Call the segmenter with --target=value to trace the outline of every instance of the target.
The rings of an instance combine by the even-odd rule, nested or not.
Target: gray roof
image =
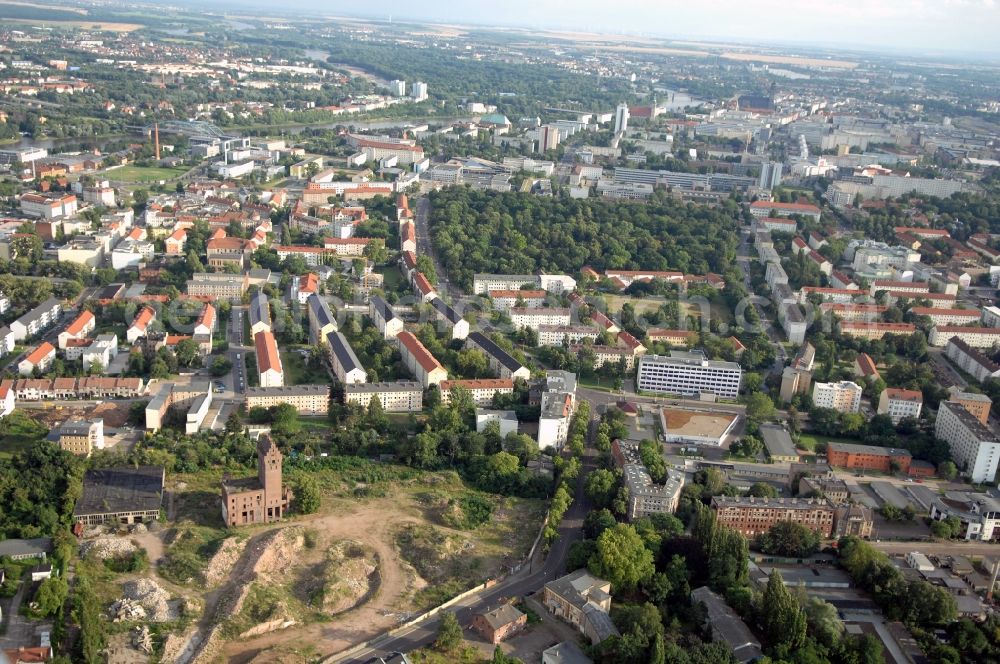
[[[430,301],[431,306],[446,320],[452,324],[456,324],[464,319],[453,309],[453,308],[438,297],[436,297]]]
[[[311,294],[307,300],[307,304],[320,327],[330,324],[336,325],[336,321],[331,311],[327,302],[317,294]]]
[[[147,511],[158,510],[161,505],[164,476],[164,468],[160,466],[142,466],[137,468],[127,467],[96,469],[86,472],[83,482],[83,492],[75,507],[74,515],[111,514],[122,512]]]
[[[996,442],[1000,439],[988,428],[984,425],[961,404],[953,402],[942,401],[938,407],[942,409],[946,409],[958,418],[963,427],[980,442]]]
[[[468,335],[468,340],[480,348],[486,353],[491,356],[502,365],[513,372],[520,369],[524,366],[501,348],[497,344],[480,332],[473,332]]]
[[[60,301],[55,298],[49,298],[44,302],[15,320],[26,327],[38,320],[49,314],[52,309],[60,306]]]
[[[257,291],[251,299],[249,307],[249,318],[251,327],[260,322],[270,326],[271,324],[271,319],[267,295],[261,291]]]
[[[375,295],[370,298],[370,304],[375,311],[383,320],[387,322],[394,319],[396,317],[390,305],[380,296]]]
[[[0,557],[9,556],[15,557],[20,556],[41,556],[50,553],[52,549],[52,543],[50,538],[39,538],[35,539],[9,539],[0,541]]]
[[[344,387],[346,393],[369,393],[423,391],[423,387],[421,383],[416,381],[396,381],[392,382],[380,382],[348,385]]]
[[[901,456],[905,457],[912,456],[910,452],[906,450],[898,448],[890,448],[871,445],[865,445],[834,442],[832,441],[828,443],[828,450],[832,450],[846,452],[856,454],[863,454],[885,456]],[[941,402],[942,407],[946,402]]]
[[[603,598],[607,595],[601,588],[611,583],[594,576],[585,569],[581,569],[545,584],[546,588],[560,597],[579,608],[588,603],[590,597],[599,596]]]
[[[295,385],[272,387],[250,387],[246,389],[246,397],[281,396],[304,396],[318,394],[329,394],[330,386],[326,384],[304,384],[302,385]]]
[[[691,598],[693,602],[700,602],[705,605],[708,613],[707,621],[716,637],[724,641],[731,648],[736,659],[741,662],[747,662],[762,656],[761,645],[747,626],[726,603],[721,597],[713,592],[707,587],[703,586],[691,592]]]
[[[773,457],[782,456],[798,456],[795,446],[788,431],[783,426],[772,424],[763,424],[759,426],[759,433],[764,442],[769,454]]]
[[[611,619],[608,613],[598,606],[589,602],[583,606],[582,610],[597,637],[598,641],[602,641],[610,637],[619,635],[618,631]]]
[[[89,434],[93,422],[84,420],[68,420],[58,427],[58,435],[64,435],[77,436]]]
[[[482,614],[483,618],[492,629],[496,630],[516,621],[526,615],[510,604],[504,604],[496,609]]]
[[[593,664],[593,660],[586,656],[575,643],[568,641],[564,641],[549,648],[542,653],[543,661],[544,664]]]
[[[345,373],[349,372],[356,369],[364,370],[364,369],[346,338],[341,332],[335,331],[327,334],[327,338],[331,351],[335,356]]]

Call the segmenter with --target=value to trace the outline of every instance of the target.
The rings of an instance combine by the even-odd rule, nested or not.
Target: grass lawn
[[[383,275],[384,279],[384,288],[385,292],[395,292],[399,293],[409,290],[398,267],[392,265],[377,268],[376,272]]]
[[[282,367],[284,371],[286,385],[316,384],[328,384],[330,380],[329,376],[323,368],[317,370],[309,367],[306,358],[299,353],[297,348],[281,349]]]
[[[188,168],[168,168],[132,166],[130,165],[109,171],[105,174],[112,180],[130,182],[156,182],[160,180],[166,180],[175,178],[187,172]]]
[[[616,313],[621,311],[622,307],[625,303],[631,304],[637,314],[657,311],[666,302],[665,298],[658,296],[651,296],[643,298],[637,298],[620,295],[613,295],[607,294],[605,297],[610,312]]]
[[[48,431],[46,427],[33,420],[22,410],[16,410],[0,422],[0,458],[9,458],[28,449],[33,445],[44,439]]]
[[[604,391],[611,393],[614,392],[613,388],[615,379],[606,377],[598,377],[588,378],[578,377],[578,384],[592,389]]]

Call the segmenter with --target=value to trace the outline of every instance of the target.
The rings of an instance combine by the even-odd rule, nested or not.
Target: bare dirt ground
[[[420,581],[392,545],[394,530],[407,523],[421,523],[419,518],[393,514],[399,505],[385,505],[380,501],[367,505],[352,514],[301,519],[297,524],[317,529],[328,539],[352,539],[372,548],[379,558],[380,588],[371,600],[356,608],[338,616],[334,621],[301,626],[225,644],[223,654],[226,661],[235,663],[284,661],[288,649],[309,644],[317,653],[331,653],[371,637],[396,625],[399,621],[399,613],[405,613],[405,599]],[[272,648],[276,652],[264,653]]]

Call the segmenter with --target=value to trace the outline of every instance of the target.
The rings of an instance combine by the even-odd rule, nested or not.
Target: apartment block
[[[268,408],[283,404],[288,404],[293,406],[300,415],[327,415],[330,395],[330,385],[295,385],[293,386],[267,387],[249,387],[246,391],[246,406],[247,410],[255,407]]]
[[[284,375],[280,356],[274,335],[267,330],[254,335],[254,343],[259,383],[260,387],[279,387],[284,385]]]
[[[912,323],[860,322],[841,321],[838,327],[841,335],[856,338],[862,338],[872,340],[878,340],[889,334],[911,336],[917,329]]]
[[[800,524],[828,539],[833,533],[835,508],[826,499],[804,499],[770,498],[714,496],[711,505],[715,511],[717,523],[733,529],[750,538],[766,533],[776,524],[788,521]]]
[[[440,297],[436,297],[429,302],[434,316],[444,325],[450,329],[452,339],[464,340],[468,336],[470,329],[469,323],[453,308],[442,300]]]
[[[571,315],[570,308],[542,308],[512,307],[508,312],[513,325],[516,329],[526,328],[537,331],[540,325],[565,326],[570,325]]]
[[[394,339],[404,328],[404,322],[393,312],[392,308],[382,297],[375,295],[370,298],[369,303],[369,315],[384,339]]]
[[[920,391],[892,388],[886,388],[880,396],[877,410],[878,414],[888,414],[894,424],[898,424],[903,419],[908,417],[919,418],[922,408],[923,396]]]
[[[993,482],[996,476],[998,462],[1000,462],[1000,439],[959,403],[945,401],[940,403],[935,427],[935,437],[949,443],[952,457],[963,473],[974,483]]]
[[[564,344],[576,345],[586,340],[595,341],[599,334],[599,329],[585,325],[570,325],[566,326],[552,325],[540,325],[537,330],[539,346],[560,346]]]
[[[399,333],[396,337],[399,343],[399,347],[403,362],[414,376],[425,388],[431,385],[437,385],[446,380],[448,375],[446,370],[440,363],[427,349],[414,334],[404,331]]]
[[[94,449],[104,449],[105,444],[104,435],[104,420],[99,418],[90,421],[78,420],[69,420],[60,425],[55,432],[55,437],[60,448],[73,454],[81,456],[89,456]]]
[[[989,349],[1000,344],[1000,328],[984,327],[968,327],[948,325],[937,325],[931,329],[928,339],[929,344],[936,347],[944,347],[952,338],[959,338],[969,346],[976,348]]]
[[[952,336],[945,345],[945,355],[964,371],[970,374],[978,381],[984,382],[992,378],[1000,377],[1000,366],[976,348],[971,346],[958,336]]]
[[[367,382],[367,374],[345,336],[338,331],[332,331],[326,335],[327,344],[330,350],[330,359],[331,367],[340,382],[344,385],[349,385]]]
[[[491,406],[494,395],[499,394],[504,395],[513,394],[513,379],[494,379],[446,380],[439,384],[443,403],[449,403],[452,389],[459,388],[469,391],[476,406],[487,407]]]
[[[481,332],[471,332],[466,340],[466,347],[474,348],[480,350],[486,354],[489,360],[491,370],[501,378],[513,380],[519,378],[526,380],[530,377],[530,370],[501,348],[498,344]]]
[[[310,334],[310,343],[314,345],[321,345],[327,343],[327,335],[338,330],[338,326],[334,315],[325,299],[314,293],[308,299],[306,303]]]
[[[416,381],[400,381],[396,382],[362,383],[346,385],[344,391],[344,398],[346,403],[354,404],[367,408],[371,402],[372,398],[377,398],[385,412],[417,412],[422,411],[423,385]]]
[[[859,411],[862,393],[862,387],[850,381],[840,381],[835,383],[815,383],[813,387],[813,402],[816,407],[830,408],[842,413],[855,413]]]
[[[988,425],[992,402],[990,398],[983,394],[964,392],[952,392],[947,400],[956,403],[962,406],[984,425]]]

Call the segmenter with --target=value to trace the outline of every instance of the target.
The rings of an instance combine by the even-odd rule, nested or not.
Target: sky
[[[301,0],[301,4],[329,14],[420,20],[501,26],[518,26],[624,33],[682,39],[738,40],[744,42],[815,44],[826,47],[840,44],[853,49],[902,51],[917,54],[955,53],[989,55],[1000,55],[1000,0],[592,0],[380,0],[367,6],[334,0]],[[253,4],[271,4],[272,0],[259,0]]]

